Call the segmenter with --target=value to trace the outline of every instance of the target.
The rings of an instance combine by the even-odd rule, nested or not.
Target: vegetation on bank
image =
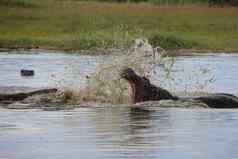
[[[167,49],[183,49],[206,50],[222,50],[227,51],[238,50],[238,8],[232,7],[219,7],[209,8],[207,4],[185,5],[153,5],[146,3],[135,4],[123,3],[85,2],[74,0],[43,0],[39,1],[25,0],[0,0],[0,47],[16,48],[20,47],[31,48],[62,49],[74,49],[72,50],[103,48],[103,49],[114,48],[126,48],[134,39],[142,37],[148,38],[152,44],[161,46]]]
[[[238,4],[238,0],[70,0],[73,1],[79,1],[96,2],[109,2],[126,3],[148,3],[158,5],[176,5],[193,4],[209,4],[211,6],[225,6],[223,5],[237,6]]]

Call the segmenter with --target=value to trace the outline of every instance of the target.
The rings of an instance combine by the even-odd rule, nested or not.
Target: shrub
[[[25,8],[32,7],[36,7],[36,4],[35,4],[28,0],[0,0],[0,5],[4,5],[10,7],[18,7]]]
[[[176,36],[172,35],[168,35],[156,34],[149,38],[149,43],[156,47],[157,46],[161,46],[162,48],[169,49],[187,48],[191,48],[198,45],[196,44],[198,43],[196,43],[192,41],[185,40]]]

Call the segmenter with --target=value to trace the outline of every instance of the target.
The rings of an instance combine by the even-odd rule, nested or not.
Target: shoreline
[[[0,53],[3,52],[23,51],[31,51],[42,52],[47,51],[47,53],[57,53],[55,52],[64,53],[80,54],[85,55],[108,55],[119,54],[124,52],[128,50],[127,48],[120,49],[118,48],[102,48],[82,49],[65,48],[47,47],[38,47],[40,46],[35,47],[29,46],[25,47],[19,46],[21,47],[17,47],[13,46],[14,47],[0,47]],[[186,56],[191,56],[199,54],[201,55],[204,54],[211,54],[209,53],[218,54],[234,54],[238,53],[238,50],[231,50],[233,49],[227,50],[228,49],[221,50],[201,49],[167,49],[166,52],[171,56],[181,56],[179,55]]]

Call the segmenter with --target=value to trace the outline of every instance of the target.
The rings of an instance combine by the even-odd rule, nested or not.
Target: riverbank
[[[186,50],[196,52],[203,52],[207,50],[215,52],[238,52],[238,47],[237,43],[238,35],[238,15],[237,8],[230,7],[218,8],[210,8],[205,5],[184,5],[178,6],[174,5],[168,6],[157,6],[149,4],[127,4],[109,3],[89,2],[69,1],[45,0],[38,2],[25,0],[23,5],[15,5],[11,4],[5,5],[0,5],[0,35],[0,47],[5,48],[12,48],[16,49],[20,48],[33,49],[62,50],[67,51],[92,50],[100,52],[108,52],[113,48],[117,49],[128,48],[134,39],[142,37],[148,38],[154,46],[159,45],[168,50]]]

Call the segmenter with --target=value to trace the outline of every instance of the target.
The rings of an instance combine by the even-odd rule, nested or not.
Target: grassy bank
[[[227,7],[221,8],[210,8],[205,5],[181,5],[183,6],[169,5],[158,6],[147,4],[123,4],[95,2],[82,2],[74,0],[43,0],[39,1],[25,0],[12,0],[10,4],[0,0],[0,47],[16,47],[58,49],[72,49],[119,48],[127,47],[131,43],[134,38],[143,37],[149,38],[154,45],[160,45],[165,48],[170,49],[184,49],[207,50],[226,50],[224,51],[238,50],[238,8]]]

